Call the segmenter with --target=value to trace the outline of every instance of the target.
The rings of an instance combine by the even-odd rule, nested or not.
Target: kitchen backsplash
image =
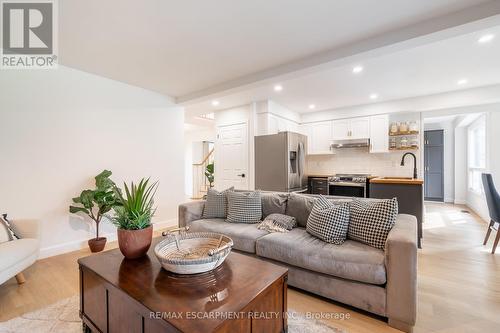
[[[413,173],[413,157],[407,156],[405,162],[405,166],[400,166],[401,159],[405,151],[376,154],[370,154],[367,150],[359,149],[345,149],[343,150],[338,150],[336,154],[328,155],[309,155],[307,158],[307,170],[309,175],[317,174],[321,174],[329,175],[341,173],[364,173],[384,177],[390,176],[403,177],[411,177]],[[421,178],[420,164],[418,151],[413,152],[417,157],[417,167],[419,174]]]

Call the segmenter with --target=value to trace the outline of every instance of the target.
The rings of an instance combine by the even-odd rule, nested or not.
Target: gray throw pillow
[[[227,218],[227,193],[233,191],[235,187],[232,187],[220,192],[212,188],[208,188],[207,196],[203,211],[202,217],[203,219],[214,218]]]
[[[17,239],[19,239],[19,238],[15,233],[12,228],[10,224],[10,222],[7,218],[7,214],[2,214],[0,217],[0,243]]]
[[[236,223],[257,223],[261,221],[262,213],[261,193],[258,191],[248,193],[240,192],[231,192],[233,191],[227,193],[228,199],[228,207],[227,222]]]
[[[346,240],[349,223],[349,203],[343,203],[339,205],[336,205],[322,196],[321,196],[315,200],[315,201],[307,222],[306,231],[312,235],[326,242],[337,245],[341,245]]]
[[[287,232],[295,227],[297,223],[295,218],[287,215],[276,213],[274,213],[269,215],[259,224],[258,229],[265,230],[271,232]]]
[[[271,214],[285,214],[287,205],[288,198],[288,194],[282,193],[261,193],[262,201],[262,211],[263,217],[267,217]]]
[[[394,225],[398,214],[398,203],[397,198],[373,201],[354,199],[350,204],[350,220],[348,232],[348,238],[358,241],[379,249],[384,249],[387,237]]]

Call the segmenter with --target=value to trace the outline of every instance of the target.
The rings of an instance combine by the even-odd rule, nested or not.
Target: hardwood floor
[[[475,215],[461,212],[466,207],[428,202],[426,206],[426,222],[424,228],[424,238],[423,249],[419,251],[418,292],[418,315],[415,332],[457,333],[466,332],[488,333],[500,331],[500,252],[493,256],[490,252],[493,239],[483,248],[482,243],[488,225]],[[0,286],[0,321],[4,321],[30,311],[44,307],[61,299],[78,294],[78,268],[75,259],[90,254],[87,249],[41,260],[24,272],[28,282],[19,286],[14,278]],[[295,289],[288,289],[288,308],[301,312],[334,312],[349,314],[350,318],[342,320],[338,319],[324,320],[351,332],[361,333],[386,332],[400,332],[387,326],[385,322],[375,317]],[[116,247],[116,243],[111,243],[106,248]]]

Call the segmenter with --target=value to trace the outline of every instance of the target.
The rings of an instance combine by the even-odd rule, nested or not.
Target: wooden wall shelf
[[[416,147],[402,147],[398,148],[389,148],[390,151],[396,151],[413,150],[417,150],[420,148]]]
[[[389,136],[394,137],[400,136],[417,135],[419,134],[419,131],[410,131],[406,132],[401,132],[393,133],[389,133]]]

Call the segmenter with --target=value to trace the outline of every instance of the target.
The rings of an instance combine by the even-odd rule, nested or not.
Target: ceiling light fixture
[[[312,110],[316,108],[315,104],[311,104],[308,106],[310,107],[308,108]]]
[[[493,40],[495,36],[496,35],[491,34],[487,34],[482,36],[478,39],[478,43],[487,43]]]
[[[275,85],[274,87],[274,91],[279,92],[283,90],[283,87],[280,85]]]
[[[378,94],[373,93],[371,94],[370,94],[369,98],[373,100],[377,99],[378,98]]]
[[[221,103],[217,100],[214,100],[211,102],[212,106],[217,106]]]
[[[361,66],[355,66],[354,68],[353,66],[352,72],[355,74],[361,73],[363,71],[363,67]]]
[[[457,84],[460,85],[464,85],[468,83],[468,80],[466,79],[461,79],[457,81]]]

